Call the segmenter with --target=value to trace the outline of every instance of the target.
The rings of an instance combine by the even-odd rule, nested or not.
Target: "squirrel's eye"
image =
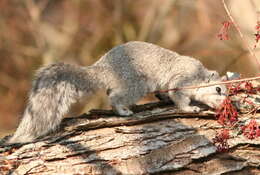
[[[219,95],[221,94],[221,88],[220,87],[216,87],[216,90]]]

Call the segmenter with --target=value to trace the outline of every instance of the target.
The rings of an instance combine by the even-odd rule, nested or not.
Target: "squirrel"
[[[14,143],[31,142],[41,136],[43,136],[56,129],[60,124],[63,117],[69,110],[72,104],[94,93],[97,89],[102,89],[106,90],[112,109],[121,116],[130,116],[134,113],[128,107],[134,104],[148,93],[160,90],[171,89],[179,87],[194,85],[200,85],[216,81],[221,81],[223,78],[215,71],[209,70],[203,66],[201,62],[192,57],[180,55],[172,51],[150,43],[138,41],[132,41],[113,48],[100,58],[97,62],[90,66],[84,67],[62,63],[56,63],[39,69],[33,82],[29,95],[29,99],[21,121],[15,133],[8,141],[8,143]],[[190,105],[191,100],[199,101],[213,108],[215,108],[222,103],[226,96],[226,88],[223,84],[194,89],[179,90],[174,92],[170,91],[166,94],[161,94],[162,96],[170,98],[180,110],[187,112],[197,112],[201,110],[199,107]]]

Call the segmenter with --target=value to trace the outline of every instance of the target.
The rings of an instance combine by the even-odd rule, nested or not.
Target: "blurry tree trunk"
[[[250,140],[240,135],[236,136],[229,140],[230,147],[232,147],[228,153],[217,153],[216,148],[211,142],[216,132],[222,127],[214,120],[214,116],[211,112],[206,112],[199,114],[184,114],[178,113],[170,104],[156,103],[152,103],[146,105],[136,106],[134,111],[139,113],[131,118],[115,117],[111,111],[96,110],[87,115],[85,114],[75,118],[65,118],[62,124],[61,131],[51,135],[45,140],[18,146],[10,146],[0,147],[0,174],[43,174],[47,175],[54,174],[149,174],[158,173],[163,174],[194,175],[203,174],[207,175],[220,174],[242,174],[240,175],[260,174],[260,140]]]
[[[256,38],[254,34],[258,33],[257,32],[256,29],[257,21],[260,21],[260,1],[258,0],[246,0],[248,1],[240,0],[233,0],[229,1],[226,2],[229,2],[229,6],[231,13],[234,17],[244,35],[246,42],[248,42],[249,46],[254,50],[256,56],[260,61],[260,49],[259,51],[260,44],[256,42]],[[248,63],[252,63],[249,65],[253,68],[256,75],[260,72],[260,68],[258,64],[256,64],[256,62],[255,58],[248,59],[248,56],[252,56],[248,53],[248,49],[247,49],[244,44],[245,53],[241,55],[241,61]],[[241,38],[238,39],[241,41]],[[252,48],[256,47],[256,49]]]

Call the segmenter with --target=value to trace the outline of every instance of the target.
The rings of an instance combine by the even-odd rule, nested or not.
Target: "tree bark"
[[[222,127],[215,119],[213,112],[208,111],[198,114],[179,113],[172,105],[159,102],[134,107],[135,115],[131,117],[119,117],[114,115],[112,111],[98,110],[94,110],[89,113],[73,118],[67,118],[63,120],[61,127],[57,132],[35,142],[21,145],[12,145],[0,146],[0,174],[35,174],[39,175],[62,174],[168,174],[185,175],[189,174],[194,175],[203,174],[207,175],[224,174],[244,175],[247,174],[260,174],[260,139],[249,140],[240,133],[232,134],[232,138],[228,140],[230,147],[229,151],[225,153],[219,153],[211,140]],[[251,117],[246,114],[245,121]]]

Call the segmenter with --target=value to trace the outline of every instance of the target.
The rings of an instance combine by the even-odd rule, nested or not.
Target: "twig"
[[[154,92],[157,93],[157,92],[161,93],[166,93],[170,91],[174,91],[181,90],[189,89],[202,88],[211,86],[220,85],[227,84],[231,84],[240,82],[249,81],[256,80],[260,79],[260,76],[255,77],[247,78],[234,80],[219,82],[209,83],[207,84],[195,86],[188,86],[176,88],[164,90],[159,90]]]
[[[240,36],[243,42],[246,46],[247,47],[249,52],[251,55],[252,56],[256,59],[255,60],[257,63],[260,69],[260,64],[257,57],[253,51],[250,47],[248,43],[245,39],[243,34],[240,29],[238,25],[232,16],[229,9],[228,8],[225,2],[225,0],[222,0],[223,5],[226,12],[231,21],[234,25]]]

